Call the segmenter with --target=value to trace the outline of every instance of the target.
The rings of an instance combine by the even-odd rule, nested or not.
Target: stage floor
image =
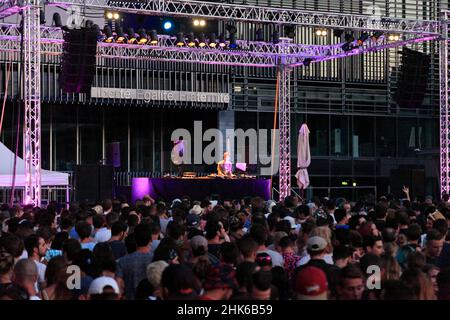
[[[169,201],[186,195],[191,197],[194,200],[203,200],[206,196],[219,195],[224,199],[241,199],[247,196],[259,196],[268,201],[271,196],[270,183],[270,179],[265,179],[261,178],[255,179],[243,179],[235,178],[231,179],[215,178],[156,178],[132,178],[131,197],[133,203],[144,196],[149,195],[155,199],[162,199]]]

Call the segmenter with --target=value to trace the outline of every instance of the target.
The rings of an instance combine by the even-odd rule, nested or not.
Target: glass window
[[[97,164],[101,161],[102,157],[102,109],[97,107],[79,106],[78,109],[78,117],[80,152],[80,164]]]
[[[309,138],[311,155],[314,156],[328,156],[329,146],[329,115],[308,115],[306,122],[310,131],[310,140]]]
[[[53,166],[55,171],[74,171],[76,163],[76,107],[69,105],[54,105],[48,107],[53,109],[53,129],[52,133],[53,137]]]
[[[105,144],[116,142],[120,142],[120,162],[121,166],[115,169],[118,171],[127,171],[128,167],[128,159],[127,155],[128,149],[128,113],[131,109],[127,108],[113,107],[109,107],[104,109],[105,135]]]
[[[130,144],[131,142],[130,151],[131,171],[149,171],[154,170],[153,165],[153,155],[155,151],[157,153],[156,146],[153,142],[153,134],[157,134],[155,127],[156,123],[155,115],[157,115],[156,111],[149,109],[135,109],[130,111]]]
[[[376,118],[376,157],[394,157],[396,154],[396,118]]]
[[[349,146],[349,117],[341,116],[331,116],[331,133],[330,150],[332,155],[339,156],[348,156]]]
[[[418,148],[422,150],[427,149],[437,148],[439,145],[439,119],[419,119],[418,134],[419,139],[419,143]]]
[[[374,156],[374,125],[375,119],[372,117],[356,117],[356,115],[353,119],[353,124],[352,147],[352,155],[354,158],[363,157],[369,157]]]
[[[398,157],[415,157],[415,150],[419,147],[418,132],[416,124],[416,119],[400,118],[398,120],[398,141],[397,139],[398,147]]]

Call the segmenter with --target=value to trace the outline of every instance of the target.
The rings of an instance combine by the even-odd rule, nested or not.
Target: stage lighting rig
[[[316,33],[315,31],[316,36],[323,37],[327,36],[328,32],[326,29],[322,29],[323,28],[319,29],[316,29]]]

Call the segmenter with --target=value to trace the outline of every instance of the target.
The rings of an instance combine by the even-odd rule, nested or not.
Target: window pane
[[[352,148],[353,146],[352,154],[354,158],[363,157],[369,157],[374,156],[374,118],[370,117],[354,117],[353,119],[354,129],[352,139]]]
[[[349,145],[349,141],[348,137],[349,133],[349,128],[348,117],[340,116],[332,116],[331,121],[331,154],[338,156],[348,156]]]
[[[377,118],[376,131],[376,140],[377,138],[376,147],[377,145],[376,155],[380,157],[394,157],[396,153],[396,143],[395,139],[396,127],[396,122],[394,118]]]

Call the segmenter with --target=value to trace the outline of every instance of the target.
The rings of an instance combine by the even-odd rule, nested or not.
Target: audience
[[[355,203],[342,199],[315,198],[309,202],[294,196],[287,197],[284,202],[265,201],[258,197],[239,199],[192,199],[185,197],[168,202],[147,196],[131,205],[121,196],[120,201],[107,199],[97,204],[73,203],[68,210],[51,202],[46,208],[34,208],[30,206],[2,206],[3,229],[0,238],[0,300],[159,300],[182,299],[209,300],[420,300],[450,300],[450,246],[448,242],[448,222],[450,218],[450,202],[432,202],[430,198],[410,200],[403,206],[391,195],[376,200],[368,198]]]

